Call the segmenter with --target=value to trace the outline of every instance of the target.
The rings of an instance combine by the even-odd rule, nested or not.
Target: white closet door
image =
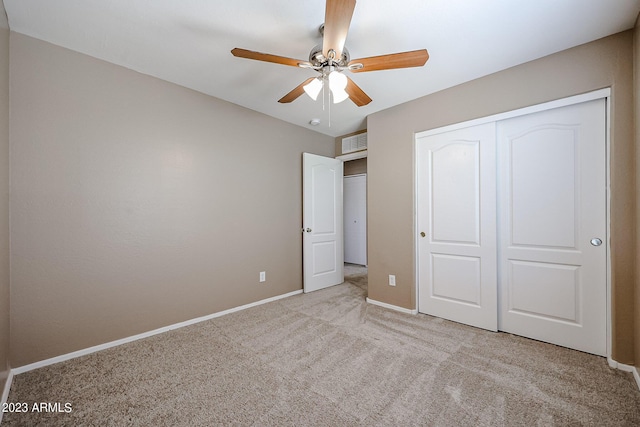
[[[367,230],[366,213],[367,179],[366,174],[345,176],[343,181],[344,185],[344,261],[348,263],[363,265],[367,265]]]
[[[497,265],[496,244],[495,123],[491,123],[445,133],[419,138],[417,142],[418,201],[419,283],[419,311],[424,313],[491,330],[497,330]]]
[[[510,119],[498,123],[500,226],[500,254],[501,293],[500,330],[600,355],[606,355],[606,246],[605,103],[602,99]]]

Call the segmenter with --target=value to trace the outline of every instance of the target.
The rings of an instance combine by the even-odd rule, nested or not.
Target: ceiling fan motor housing
[[[344,47],[341,57],[336,59],[332,59],[330,64],[330,59],[325,57],[323,53],[323,47],[321,44],[315,46],[311,51],[309,55],[309,62],[315,67],[321,68],[328,65],[332,65],[340,67],[346,67],[350,60],[350,56],[348,51],[346,47]]]

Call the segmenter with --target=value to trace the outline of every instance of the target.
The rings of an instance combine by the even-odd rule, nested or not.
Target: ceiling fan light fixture
[[[317,100],[318,95],[323,86],[323,84],[320,78],[315,78],[309,83],[303,87],[304,90],[310,98],[312,98],[314,101]]]
[[[343,74],[337,71],[333,71],[328,75],[329,85],[331,90],[341,89],[344,90],[347,85],[347,77]]]
[[[345,100],[349,97],[345,90],[348,82],[347,77],[343,74],[336,71],[332,71],[328,77],[329,83],[329,87],[333,96],[333,103],[339,103]]]
[[[336,104],[341,102],[347,99],[349,96],[345,90],[343,89],[338,89],[334,90],[331,90],[333,98],[333,103]]]

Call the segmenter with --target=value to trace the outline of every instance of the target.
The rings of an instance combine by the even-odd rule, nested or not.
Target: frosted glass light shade
[[[337,71],[333,71],[328,75],[330,89],[332,90],[341,89],[345,90],[347,83],[347,77],[343,74]]]
[[[304,86],[303,87],[304,90],[314,101],[317,100],[318,95],[323,86],[322,81],[318,78],[314,78],[311,82]]]
[[[347,85],[347,77],[343,74],[339,72],[335,71],[329,74],[328,78],[329,82],[329,86],[333,96],[333,102],[338,103],[343,101],[348,98],[348,94],[346,93],[345,89]]]
[[[338,89],[334,90],[331,90],[333,97],[333,103],[339,103],[347,99],[349,97],[348,96],[347,92],[343,89]]]

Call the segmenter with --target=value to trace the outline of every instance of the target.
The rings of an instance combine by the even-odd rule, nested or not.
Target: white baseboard
[[[0,404],[1,407],[4,407],[4,405],[7,401],[11,386],[13,378],[13,374],[12,370],[9,370],[2,394]],[[0,410],[0,424],[1,424],[3,416],[3,412],[4,411]]]
[[[72,359],[83,356],[103,350],[149,337],[176,329],[188,326],[239,311],[302,293],[302,289],[265,299],[230,309],[167,326],[125,338],[113,341],[51,358],[12,369],[10,375],[16,375],[36,369]]]
[[[418,313],[418,309],[409,309],[393,305],[375,300],[372,299],[367,297],[365,302],[375,305],[379,306],[404,313],[406,314],[410,314],[414,315]]]
[[[623,371],[632,373],[636,382],[638,388],[640,391],[640,373],[637,367],[620,363],[608,357],[607,361],[610,367],[616,369]]]

